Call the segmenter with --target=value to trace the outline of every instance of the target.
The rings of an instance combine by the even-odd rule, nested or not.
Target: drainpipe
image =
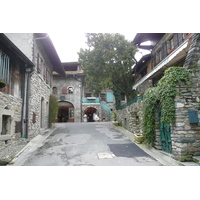
[[[25,81],[24,92],[24,98],[23,103],[24,101],[23,110],[23,123],[26,125],[24,126],[23,124],[23,131],[22,138],[28,138],[28,134],[29,120],[29,102],[30,86],[30,75],[33,71],[33,68],[27,67],[27,65],[25,65],[26,69],[25,67],[25,79],[24,83]]]
[[[83,91],[83,86],[82,75],[80,78],[81,80],[78,79],[76,75],[74,76],[75,80],[80,82],[80,112],[81,118],[80,116],[81,124],[83,122],[83,118],[82,107],[82,99],[83,93],[82,95]]]

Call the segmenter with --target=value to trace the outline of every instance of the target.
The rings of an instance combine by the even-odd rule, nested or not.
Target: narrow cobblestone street
[[[51,133],[49,137],[45,140],[44,144],[39,146],[32,151],[28,156],[23,157],[23,153],[26,153],[26,149],[18,158],[15,159],[13,166],[21,165],[26,166],[157,166],[162,165],[146,153],[135,144],[130,141],[125,135],[118,130],[109,122],[102,122],[100,123],[60,123],[56,124],[57,129]]]

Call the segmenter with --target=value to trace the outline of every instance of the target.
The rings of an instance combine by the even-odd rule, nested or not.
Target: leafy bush
[[[50,95],[49,100],[49,127],[52,127],[52,123],[53,123],[57,115],[58,111],[58,103],[57,99],[54,95]]]

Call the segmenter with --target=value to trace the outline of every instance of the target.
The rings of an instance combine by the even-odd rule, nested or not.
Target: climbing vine
[[[49,127],[51,127],[53,122],[54,122],[55,119],[58,112],[58,104],[57,99],[54,95],[50,95],[49,100]]]
[[[164,122],[169,123],[173,123],[175,120],[175,100],[174,100],[177,94],[177,90],[176,85],[181,82],[190,83],[189,75],[189,71],[186,69],[181,67],[177,67],[173,66],[165,70],[164,75],[160,80],[157,85],[157,87],[150,88],[145,92],[143,101],[144,103],[144,113],[143,128],[143,132],[146,144],[147,143],[153,145],[155,136],[155,122],[156,108],[160,107],[161,109],[162,116],[161,117],[161,121]]]

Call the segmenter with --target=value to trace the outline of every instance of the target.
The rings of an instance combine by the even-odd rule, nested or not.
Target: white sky
[[[79,52],[80,48],[87,48],[85,33],[77,32],[70,32],[66,33],[62,32],[62,33],[51,32],[49,33],[48,33],[51,39],[62,62],[71,62],[78,61],[78,56],[77,52]],[[132,41],[134,38],[136,34],[137,33],[119,33],[123,35],[124,35],[126,39]],[[140,53],[138,53],[136,59],[138,59],[140,58],[142,54]]]

